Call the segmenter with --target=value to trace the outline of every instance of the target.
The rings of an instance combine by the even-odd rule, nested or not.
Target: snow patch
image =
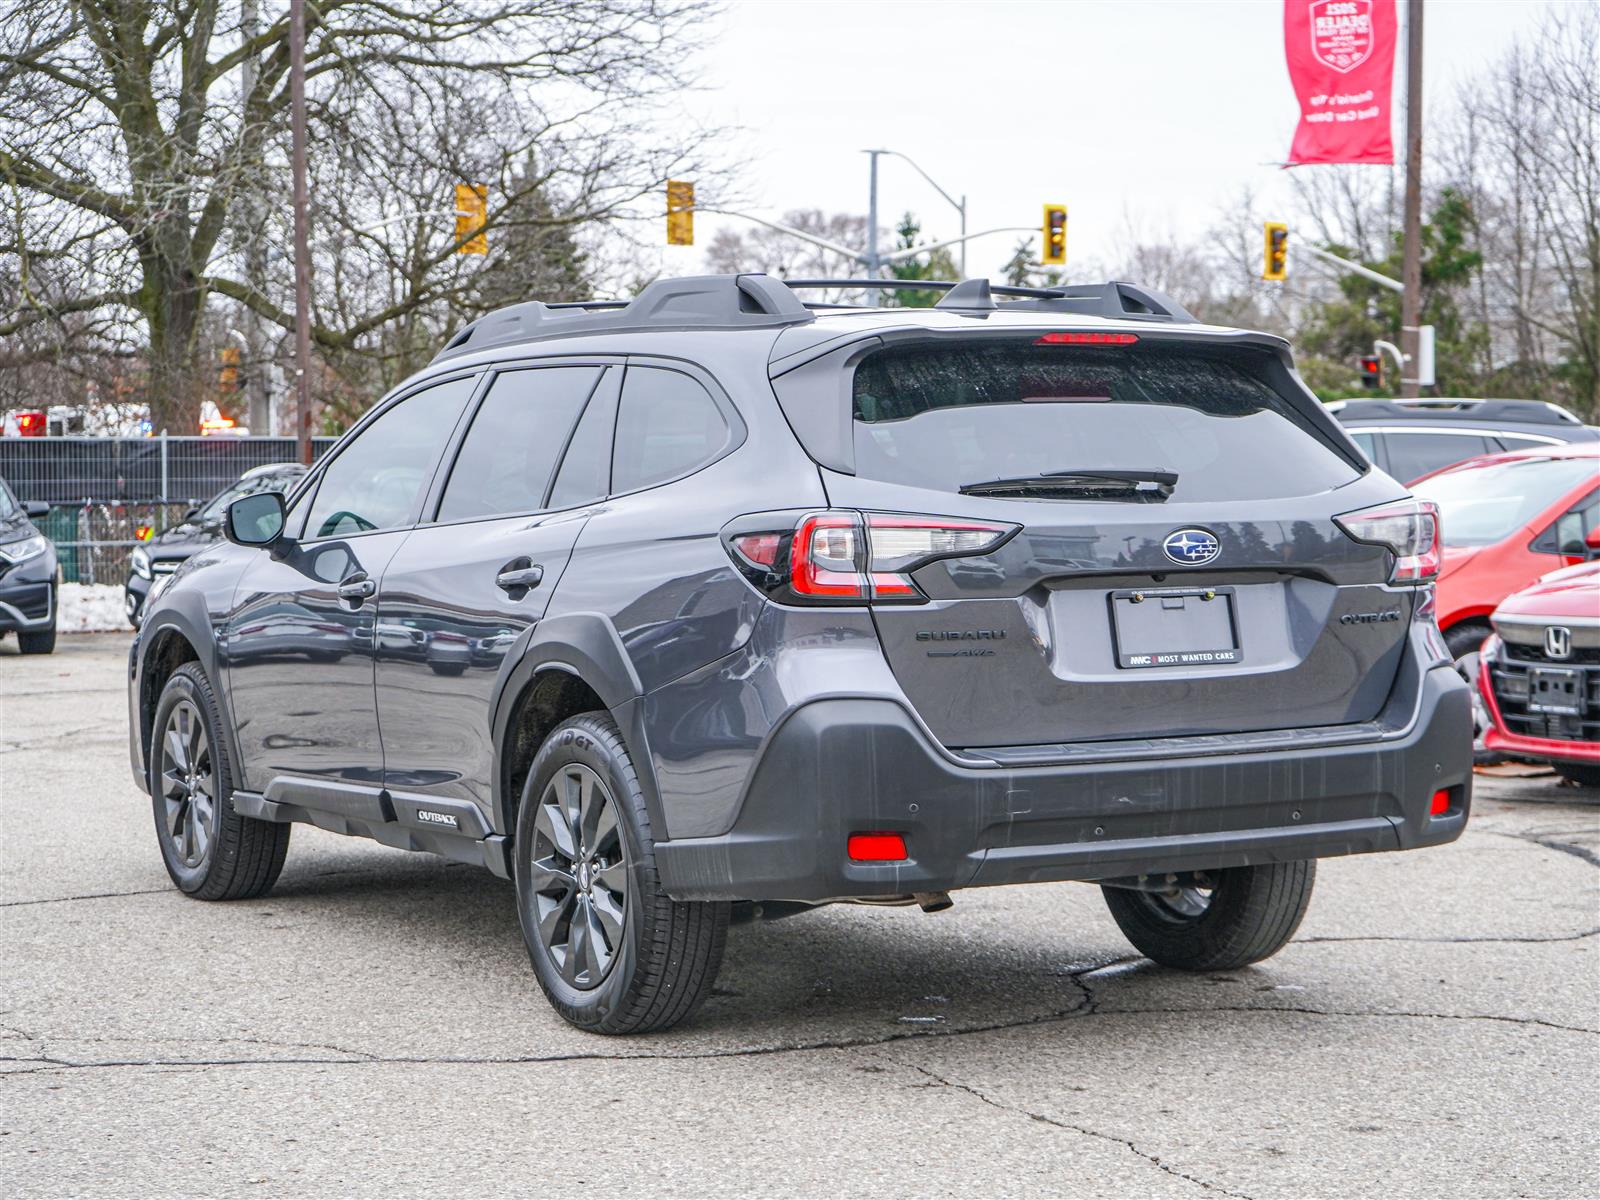
[[[57,628],[59,633],[129,631],[131,627],[125,614],[124,601],[125,592],[121,585],[64,583],[59,586]]]

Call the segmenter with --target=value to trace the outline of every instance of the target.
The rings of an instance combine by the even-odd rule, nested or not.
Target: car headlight
[[[134,574],[145,579],[152,579],[152,571],[148,551],[142,547],[136,547],[129,556],[129,565]]]
[[[17,563],[43,554],[50,545],[45,537],[36,535],[0,545],[0,557],[12,563]]]

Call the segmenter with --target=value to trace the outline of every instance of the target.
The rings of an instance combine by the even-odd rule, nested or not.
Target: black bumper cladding
[[[1327,745],[1302,736],[1283,746],[1229,753],[1209,738],[1199,754],[1173,753],[1184,739],[1166,739],[1162,755],[1115,761],[1068,761],[1027,767],[965,765],[933,745],[903,708],[887,700],[823,699],[798,709],[772,738],[751,783],[734,828],[721,837],[671,840],[656,846],[656,861],[666,890],[677,899],[817,900],[894,895],[1019,882],[1101,879],[1415,848],[1454,840],[1466,825],[1472,777],[1469,689],[1448,666],[1419,673],[1392,698],[1385,715],[1400,719],[1367,727],[1373,736],[1357,742],[1331,729]],[[852,862],[844,853],[849,834],[870,831],[903,834],[909,858],[897,863]],[[1430,816],[1431,798],[1443,789],[1452,796],[1448,812]]]

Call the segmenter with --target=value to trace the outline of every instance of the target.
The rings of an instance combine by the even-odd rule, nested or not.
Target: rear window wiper
[[[1001,497],[1059,497],[1120,499],[1129,498],[1152,501],[1162,501],[1170,496],[1179,478],[1178,472],[1156,469],[1074,469],[967,484],[958,488],[962,495]]]

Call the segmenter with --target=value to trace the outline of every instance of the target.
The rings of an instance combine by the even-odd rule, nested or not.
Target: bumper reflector
[[[904,836],[897,833],[872,832],[851,834],[848,839],[847,846],[848,857],[853,861],[866,862],[886,862],[905,861],[908,857]]]
[[[1450,793],[1448,789],[1440,789],[1433,794],[1430,807],[1430,814],[1435,816],[1445,814],[1449,811],[1451,804]]]

